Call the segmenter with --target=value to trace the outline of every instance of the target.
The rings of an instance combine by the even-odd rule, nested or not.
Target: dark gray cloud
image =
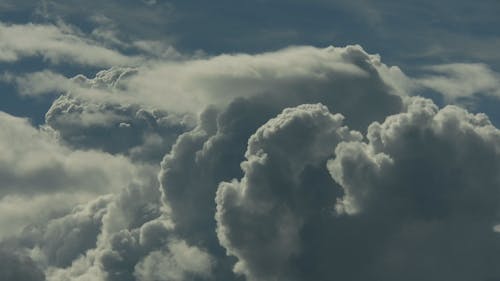
[[[493,261],[499,259],[500,236],[493,230],[498,221],[500,183],[497,174],[500,162],[498,151],[500,133],[483,114],[473,115],[458,107],[449,106],[439,110],[431,101],[418,98],[409,101],[407,112],[387,118],[382,124],[375,123],[370,126],[367,136],[368,143],[359,142],[343,143],[336,147],[336,158],[328,164],[334,179],[342,185],[345,193],[337,205],[338,211],[346,213],[343,218],[370,222],[374,229],[366,228],[364,237],[379,246],[372,245],[363,252],[372,259],[365,268],[360,270],[366,276],[374,276],[386,280],[419,280],[423,278],[430,280],[494,280],[500,276],[498,268]]]
[[[45,276],[43,272],[30,257],[22,253],[16,252],[19,249],[10,249],[2,245],[0,248],[0,278],[3,280],[33,281],[45,281]]]
[[[350,132],[342,123],[343,117],[339,115],[332,115],[325,106],[319,104],[305,105],[287,109],[261,127],[250,137],[245,155],[246,159],[241,165],[245,176],[239,181],[220,183],[216,198],[217,206],[218,238],[229,254],[238,257],[238,262],[233,270],[240,274],[245,274],[248,280],[301,280],[301,276],[294,273],[297,269],[291,261],[302,251],[301,232],[310,219],[329,211],[336,192],[333,181],[319,183],[323,178],[311,181],[310,176],[324,168],[324,163],[333,153],[332,149],[339,141],[360,140],[362,136],[356,132]]]
[[[318,75],[325,78],[318,80],[313,78],[287,79],[277,82],[270,81],[268,87],[264,81],[260,86],[271,89],[262,93],[236,99],[224,109],[210,108],[201,115],[198,127],[192,131],[181,135],[169,154],[164,158],[159,178],[166,202],[170,209],[169,213],[176,227],[175,232],[189,242],[208,249],[219,261],[214,273],[220,279],[235,278],[230,271],[234,260],[225,256],[225,251],[220,246],[214,230],[216,223],[214,218],[216,209],[214,199],[219,182],[241,177],[240,163],[243,161],[249,137],[261,126],[288,106],[294,106],[310,102],[321,102],[332,108],[337,108],[347,116],[346,123],[361,128],[373,120],[382,120],[385,116],[399,111],[402,104],[401,98],[393,94],[393,89],[383,79],[379,73],[378,65],[358,47],[330,51],[339,53],[344,64],[343,69],[354,66],[362,69],[364,74],[360,76],[355,73],[338,73],[327,68],[318,68]],[[331,180],[324,168],[322,173],[312,168],[305,177],[314,178],[316,172],[324,179]],[[383,106],[371,107],[364,104],[367,99]],[[333,152],[334,147],[330,145],[329,150]]]
[[[495,280],[500,274],[496,266],[500,237],[494,230],[498,220],[498,149],[500,133],[489,121],[485,115],[473,115],[457,107],[449,107],[439,110],[431,101],[418,98],[409,101],[405,112],[388,118],[384,123],[373,123],[367,133],[368,143],[359,140],[342,142],[336,147],[334,159],[327,166],[334,180],[320,177],[326,172],[325,162],[317,158],[317,164],[308,169],[304,156],[313,157],[314,153],[303,153],[315,139],[308,129],[286,130],[287,126],[278,126],[278,118],[261,127],[249,142],[246,161],[241,164],[245,174],[241,180],[221,183],[218,193],[218,231],[221,243],[226,247],[229,253],[238,257],[235,270],[251,280],[329,280],[331,276],[351,280],[366,280],[374,277],[386,280],[467,280],[474,278],[481,280]],[[324,146],[323,159],[330,157],[336,141],[320,142]],[[314,122],[304,122],[306,128],[313,127]],[[335,127],[323,126],[319,133]],[[286,132],[295,133],[298,137],[287,137]],[[265,128],[274,126],[283,130]]]

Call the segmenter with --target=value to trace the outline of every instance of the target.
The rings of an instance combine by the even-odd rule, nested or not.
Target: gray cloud
[[[49,266],[64,267],[70,266],[73,261],[82,255],[88,250],[96,247],[97,238],[102,226],[102,218],[106,213],[106,209],[111,200],[111,196],[103,196],[92,201],[85,205],[80,205],[74,208],[70,213],[58,218],[51,219],[46,225],[41,223],[35,223],[25,228],[21,235],[21,240],[26,247],[31,247],[39,249],[41,254],[35,255],[39,259],[41,263]]]
[[[499,200],[499,180],[497,173],[500,158],[498,153],[500,133],[483,114],[473,115],[458,107],[448,106],[440,110],[429,100],[418,98],[409,101],[406,112],[387,118],[385,122],[372,124],[367,133],[368,142],[348,142],[339,144],[336,149],[336,158],[328,164],[334,179],[342,185],[345,194],[337,203],[337,211],[346,213],[342,219],[363,222],[367,225],[361,229],[367,233],[362,235],[371,245],[362,251],[369,261],[360,268],[361,276],[374,276],[386,280],[444,280],[493,280],[500,276],[498,268],[493,261],[499,259],[498,253],[500,238],[492,229],[498,221]]]
[[[10,249],[0,246],[0,278],[3,280],[33,281],[45,281],[45,276],[42,270],[38,268],[30,257],[22,253],[16,252],[17,249]]]
[[[251,94],[244,98],[238,98],[221,110],[221,106],[210,108],[201,115],[198,127],[191,131],[180,136],[169,154],[164,158],[159,178],[166,203],[169,208],[169,213],[176,227],[175,232],[188,242],[208,249],[219,261],[214,271],[215,279],[236,279],[230,272],[234,262],[234,257],[226,257],[225,250],[221,248],[214,231],[216,224],[214,217],[216,209],[214,199],[219,182],[241,177],[240,163],[243,161],[249,138],[257,129],[288,106],[294,106],[310,102],[321,102],[346,114],[346,122],[360,127],[371,119],[382,119],[393,112],[398,112],[401,104],[401,97],[391,94],[392,88],[384,82],[376,69],[378,65],[358,47],[341,50],[330,50],[337,52],[353,65],[346,68],[359,67],[368,74],[360,76],[353,74],[335,74],[325,70],[324,81],[307,77],[303,79],[285,79],[275,85],[270,79],[269,86],[260,84],[273,90],[265,91],[261,94]],[[331,184],[331,180],[325,168],[322,172],[312,169],[306,176],[313,178],[317,176]],[[384,105],[380,107],[365,107],[364,101],[366,97]],[[316,51],[307,49],[290,51],[295,57],[299,53]],[[318,50],[321,55],[333,55],[324,50]],[[240,91],[252,91],[241,86]],[[317,76],[324,76],[321,68]],[[329,151],[333,152],[334,147],[330,146]],[[229,86],[237,91],[237,86]],[[277,71],[277,67],[273,67],[273,71]]]
[[[204,279],[211,277],[212,264],[213,264],[212,258],[205,252],[201,251],[198,248],[189,246],[183,241],[172,240],[168,246],[168,251],[156,251],[152,252],[139,263],[136,265],[134,274],[138,280],[145,281],[175,281],[192,280],[193,277],[200,276]]]
[[[239,181],[221,183],[217,192],[217,232],[221,243],[229,254],[239,257],[234,269],[236,273],[245,274],[248,280],[302,280],[294,273],[295,269],[292,261],[302,250],[301,233],[310,218],[328,211],[330,201],[334,199],[335,190],[333,181],[316,186],[317,182],[311,182],[308,174],[324,168],[325,161],[332,155],[335,144],[343,140],[361,140],[361,135],[342,126],[343,117],[339,115],[331,115],[326,106],[319,105],[302,105],[295,108],[285,109],[282,114],[270,120],[250,137],[245,155],[246,159],[241,165],[245,176]]]
[[[329,280],[332,275],[342,279],[361,280],[375,277],[386,280],[441,280],[445,279],[462,280],[494,280],[500,273],[495,265],[500,239],[494,228],[498,221],[498,151],[500,133],[483,114],[473,115],[457,107],[449,106],[440,110],[429,100],[414,98],[408,100],[405,112],[387,118],[385,122],[372,124],[367,132],[368,143],[363,142],[359,136],[353,141],[342,142],[336,147],[334,159],[329,161],[328,168],[335,182],[322,177],[326,171],[325,158],[331,157],[336,141],[322,142],[324,149],[313,168],[306,168],[308,161],[302,157],[314,157],[314,153],[303,153],[309,149],[303,142],[314,142],[315,138],[307,129],[292,130],[298,137],[287,137],[286,126],[274,126],[284,130],[265,129],[280,122],[273,120],[264,126],[250,139],[245,162],[241,165],[245,173],[241,180],[221,183],[217,196],[218,210],[217,214],[219,238],[230,254],[239,257],[234,271],[247,275],[248,280]],[[323,132],[330,127],[321,126]]]
[[[113,154],[120,153],[130,156],[132,159],[148,161],[159,161],[163,155],[169,151],[171,146],[179,135],[193,126],[194,121],[187,115],[170,114],[165,111],[147,108],[137,105],[109,103],[99,103],[62,94],[52,105],[46,115],[46,124],[57,131],[59,137],[66,143],[72,147],[83,149],[99,149]]]
[[[13,79],[27,93],[38,94],[55,90],[64,91],[47,113],[45,126],[37,129],[23,119],[0,113],[0,126],[6,137],[0,137],[0,174],[5,181],[0,191],[0,219],[2,243],[14,249],[10,255],[2,254],[8,262],[49,281],[205,280],[329,280],[333,277],[348,280],[412,280],[473,279],[486,280],[500,276],[493,262],[498,260],[497,215],[497,153],[500,134],[484,115],[473,115],[457,107],[439,108],[429,101],[405,96],[423,84],[443,92],[440,83],[411,80],[399,68],[386,66],[377,55],[369,55],[358,45],[342,48],[295,47],[257,55],[225,55],[172,62],[149,63],[138,68],[113,68],[99,72],[92,80],[80,74],[72,79],[48,71]],[[459,81],[471,70],[465,65],[447,65],[433,70]],[[495,88],[489,78],[481,74],[477,86]],[[453,97],[454,88],[446,80],[447,90]],[[20,211],[19,204],[29,207]],[[469,240],[472,246],[462,245]]]
[[[136,104],[115,101],[111,102],[98,101],[84,96],[74,96],[71,91],[62,95],[54,101],[45,116],[46,124],[56,131],[58,136],[63,142],[71,147],[79,149],[97,149],[114,154],[120,153],[129,156],[134,160],[149,161],[158,161],[167,153],[179,134],[191,129],[196,121],[188,114],[172,114],[165,111]],[[129,77],[137,74],[137,70],[130,68],[113,68],[98,72],[94,79],[89,79],[81,74],[66,82],[92,90],[107,90],[111,91],[121,88],[123,81]],[[30,89],[40,86],[39,80],[31,76],[29,85],[22,84]],[[54,75],[50,73],[39,73],[43,81],[48,81],[46,75]],[[36,93],[35,89],[27,92]]]

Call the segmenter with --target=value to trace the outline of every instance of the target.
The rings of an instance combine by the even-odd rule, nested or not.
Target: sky
[[[0,281],[193,281],[418,280],[500,280],[500,55],[500,3],[496,0],[465,1],[275,0],[204,1],[129,0],[0,0]]]

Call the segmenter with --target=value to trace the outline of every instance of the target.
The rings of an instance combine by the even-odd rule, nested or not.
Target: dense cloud
[[[222,57],[218,60],[227,60],[226,64],[231,66],[229,70],[219,70],[220,73],[195,74],[194,78],[208,75],[203,81],[214,81],[206,84],[215,88],[204,90],[214,94],[214,100],[218,101],[217,93],[235,93],[231,96],[238,97],[221,110],[221,103],[204,111],[197,128],[180,136],[169,154],[164,158],[159,178],[166,202],[170,209],[169,213],[176,227],[176,232],[190,242],[207,248],[220,260],[215,271],[216,279],[236,278],[229,271],[234,262],[233,258],[227,257],[215,234],[215,217],[216,208],[214,200],[219,182],[241,177],[240,164],[243,160],[249,137],[261,126],[281,112],[286,107],[309,103],[321,102],[346,114],[346,123],[361,128],[373,120],[382,120],[385,116],[399,111],[402,103],[401,98],[393,93],[389,83],[384,81],[379,71],[387,71],[378,62],[376,57],[367,55],[361,48],[354,46],[343,49],[317,49],[301,48],[266,54],[261,57]],[[231,79],[227,76],[230,69],[242,69],[240,77]],[[384,105],[371,107],[363,103],[367,99]],[[331,66],[313,58],[323,58],[331,60]],[[312,68],[317,65],[317,74],[303,69]],[[274,56],[276,65],[266,65]],[[321,175],[331,182],[325,169]],[[297,66],[293,70],[281,63]],[[249,73],[246,65],[254,69],[253,74]],[[363,109],[363,114],[356,113],[358,107]],[[209,60],[207,64],[221,65]],[[314,171],[310,171],[309,177],[313,177]],[[268,76],[260,76],[261,71]],[[302,59],[299,55],[308,55]],[[235,62],[246,63],[242,65]],[[333,147],[328,148],[333,152]]]
[[[314,179],[324,167],[325,162],[333,152],[332,147],[341,140],[361,140],[361,135],[342,127],[342,116],[331,114],[324,105],[304,105],[295,108],[285,109],[282,114],[270,120],[250,137],[245,155],[246,161],[240,165],[246,175],[239,181],[221,183],[217,193],[217,212],[216,216],[218,223],[217,233],[221,243],[227,250],[228,254],[238,257],[238,262],[235,266],[235,272],[246,275],[249,280],[294,280],[298,277],[294,271],[298,269],[289,262],[302,251],[301,234],[302,230],[309,221],[327,210],[336,193],[332,182],[321,182],[321,177]]]
[[[368,143],[357,142],[343,143],[336,147],[337,158],[329,163],[329,168],[333,176],[343,187],[345,194],[337,204],[338,211],[354,218],[367,220],[379,226],[370,234],[379,233],[379,249],[373,249],[373,268],[366,272],[387,280],[420,280],[424,277],[428,280],[492,280],[499,277],[500,273],[496,264],[499,258],[500,236],[492,230],[498,221],[500,182],[497,171],[500,167],[500,133],[483,114],[473,115],[458,107],[448,106],[440,110],[430,100],[414,99],[408,105],[407,112],[389,117],[383,124],[375,123],[370,126],[367,136]],[[425,274],[429,272],[434,272],[430,278]]]
[[[396,67],[385,66],[377,55],[367,54],[359,45],[342,48],[295,47],[257,55],[226,55],[172,62],[151,62],[136,68],[113,68],[99,72],[91,80],[82,74],[70,79],[50,71],[10,78],[28,95],[59,90],[65,92],[53,102],[41,127],[34,127],[25,119],[0,113],[0,175],[3,181],[0,190],[0,260],[0,274],[18,280],[79,281],[242,280],[257,281],[340,280],[493,280],[500,276],[496,266],[500,243],[498,233],[500,134],[484,114],[474,115],[454,105],[439,109],[432,101],[407,95],[422,86],[444,92],[429,79],[412,80]],[[487,77],[488,89],[495,86]]]
[[[42,270],[36,266],[36,265],[30,257],[24,254],[15,252],[18,249],[10,249],[0,246],[0,278],[3,280],[33,281],[45,281],[45,276]]]
[[[440,110],[430,101],[418,98],[409,100],[406,112],[389,117],[383,124],[373,123],[368,131],[368,143],[364,143],[359,136],[353,141],[346,140],[337,146],[335,140],[320,142],[324,147],[317,159],[315,177],[302,176],[312,171],[307,165],[315,154],[310,151],[317,139],[309,129],[314,122],[304,122],[304,128],[295,130],[279,125],[285,117],[280,116],[262,127],[250,138],[245,161],[241,164],[245,175],[238,181],[227,182],[220,185],[217,197],[218,209],[217,213],[219,238],[230,254],[239,258],[234,270],[245,275],[250,280],[329,280],[331,275],[350,280],[366,280],[375,277],[385,280],[467,280],[471,279],[492,280],[499,277],[497,266],[500,238],[493,228],[498,222],[498,196],[500,183],[498,178],[500,133],[483,114],[473,115],[460,108],[450,106]],[[328,168],[335,182],[322,179],[320,171],[327,171],[319,159],[329,157],[336,146],[335,157],[329,161]],[[336,128],[334,123],[317,131],[323,133]]]

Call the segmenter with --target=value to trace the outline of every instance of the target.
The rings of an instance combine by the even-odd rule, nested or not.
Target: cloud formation
[[[321,177],[311,183],[311,178],[323,168],[326,160],[334,153],[332,149],[338,142],[360,140],[362,136],[356,132],[350,132],[342,123],[343,117],[339,115],[332,115],[325,106],[318,104],[311,105],[305,104],[294,108],[285,109],[281,114],[267,122],[250,137],[245,155],[246,160],[241,164],[244,174],[242,180],[221,183],[217,192],[217,233],[221,244],[227,249],[227,253],[238,258],[234,271],[240,274],[245,274],[248,280],[295,280],[300,277],[295,274],[296,268],[291,261],[302,251],[301,231],[309,221],[327,210],[335,192],[333,181],[319,183]]]
[[[347,122],[357,128],[365,127],[373,120],[381,120],[388,112],[396,113],[401,106],[400,98],[392,85],[403,73],[381,63],[379,56],[366,53],[361,47],[356,45],[343,48],[330,47],[326,48],[304,47],[293,47],[277,51],[255,55],[237,54],[187,60],[179,62],[167,62],[147,64],[134,70],[116,68],[101,72],[93,80],[80,75],[64,82],[59,79],[44,79],[54,77],[54,73],[37,73],[15,80],[19,89],[27,89],[37,94],[67,91],[81,98],[96,100],[100,103],[129,103],[143,105],[178,113],[200,113],[208,105],[224,107],[237,98],[250,98],[254,96],[268,96],[274,106],[282,108],[299,104],[307,100],[314,102],[321,101],[327,105],[334,104],[337,111],[347,116],[352,115]],[[119,86],[101,87],[101,80],[115,77]],[[124,71],[128,74],[123,77],[114,76]],[[368,114],[355,114],[359,110],[364,110]],[[364,103],[364,108],[355,108],[352,104],[360,106]]]
[[[408,96],[423,85],[450,97],[455,91],[424,80],[408,78],[399,68],[383,65],[379,56],[366,53],[359,45],[340,48],[295,47],[256,55],[237,54],[172,61],[149,62],[136,68],[116,67],[98,72],[92,79],[80,74],[70,79],[50,71],[7,77],[28,95],[62,91],[48,110],[43,126],[35,127],[25,119],[0,113],[0,175],[3,181],[0,190],[0,258],[10,267],[0,266],[0,274],[21,280],[75,281],[240,280],[258,281],[332,280],[332,276],[344,280],[493,280],[500,276],[495,263],[499,260],[498,212],[500,132],[483,113],[474,115],[457,106],[438,107],[428,99]],[[452,65],[435,70],[454,73],[471,65]],[[496,87],[486,79],[489,88]]]
[[[500,237],[492,229],[498,221],[500,182],[497,173],[500,162],[499,148],[500,142],[500,131],[492,125],[484,114],[473,115],[458,107],[448,106],[440,110],[429,100],[416,98],[409,101],[406,112],[386,118],[382,124],[375,122],[369,127],[367,135],[368,142],[343,142],[336,147],[336,159],[329,162],[329,169],[334,179],[341,184],[344,194],[337,204],[337,210],[344,217],[371,223],[376,227],[363,236],[379,246],[372,245],[364,251],[372,260],[369,267],[362,268],[360,272],[386,280],[419,280],[423,278],[431,280],[466,280],[473,278],[480,280],[491,280],[499,277],[498,268],[492,260],[498,260]]]

